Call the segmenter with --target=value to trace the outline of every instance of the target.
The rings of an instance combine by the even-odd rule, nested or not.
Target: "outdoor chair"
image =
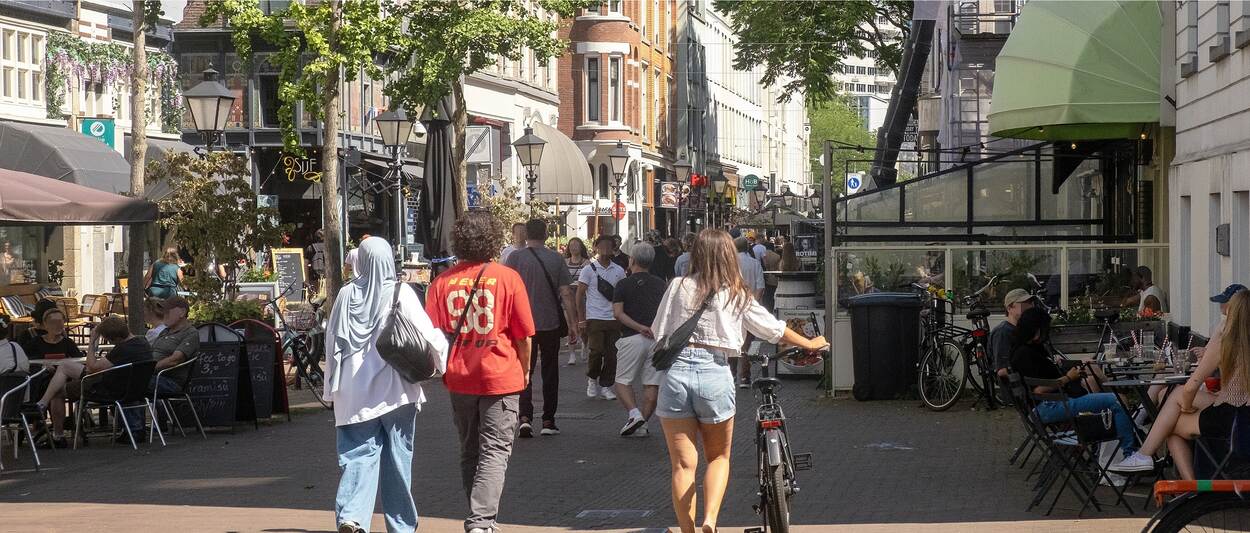
[[[1038,460],[1028,474],[1026,480],[1036,475],[1039,477],[1032,488],[1037,493],[1027,509],[1030,510],[1041,503],[1059,478],[1063,474],[1070,468],[1070,451],[1068,447],[1076,444],[1075,436],[1071,430],[1058,431],[1041,424],[1033,412],[1028,392],[1020,375],[1013,372],[1007,378],[1008,389],[1013,399],[1013,404],[1022,422],[1032,446],[1020,467],[1025,465],[1034,452],[1041,450]],[[1082,484],[1072,489],[1084,493],[1088,493],[1088,487]],[[1074,482],[1066,479],[1060,487],[1060,493]]]
[[[1194,468],[1197,479],[1245,479],[1250,473],[1250,426],[1250,407],[1240,407],[1236,409],[1231,432],[1227,435],[1204,435],[1194,440],[1193,461]]]
[[[154,434],[159,437],[163,446],[166,444],[163,435],[158,426],[155,411],[148,397],[148,386],[155,369],[156,361],[146,361],[120,365],[84,376],[82,380],[80,397],[74,414],[75,420],[74,449],[77,449],[82,436],[82,422],[84,414],[91,409],[103,410],[108,409],[115,409],[112,414],[109,434],[112,439],[118,434],[116,427],[119,417],[133,449],[138,450],[132,430],[124,415],[127,411],[140,410],[140,417],[152,416],[153,423],[150,429],[148,443],[152,442]],[[114,394],[118,391],[101,391],[93,390],[95,385],[101,382],[111,372],[123,373],[125,386],[120,394]]]
[[[18,319],[29,318],[33,307],[25,303],[20,296],[16,295],[0,296],[0,305],[4,314],[13,319]]]
[[[22,405],[25,401],[31,384],[36,378],[47,372],[48,368],[44,368],[32,375],[8,374],[0,375],[0,409],[0,433],[7,429],[12,431],[13,455],[14,459],[18,459],[18,449],[21,438],[24,434],[31,449],[36,471],[42,466],[27,415],[22,409]],[[3,453],[0,453],[0,471],[4,470]]]
[[[184,367],[191,369],[179,385],[180,392],[171,394],[162,394],[157,391],[155,385],[150,393],[150,399],[155,404],[159,403],[165,413],[177,427],[181,435],[185,438],[186,434],[172,402],[185,403],[190,411],[194,420],[197,429],[203,438],[207,438],[194,404],[188,392],[190,383],[196,374],[198,357],[193,357],[177,365],[164,369],[157,373],[158,379],[166,373]]]
[[[107,297],[103,295],[93,294],[86,294],[82,296],[81,311],[80,315],[94,319],[100,319],[107,315],[109,302]]]

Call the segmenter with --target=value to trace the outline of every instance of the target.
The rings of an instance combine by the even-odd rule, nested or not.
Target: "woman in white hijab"
[[[407,285],[396,285],[395,267],[389,243],[382,238],[374,237],[363,241],[359,249],[357,278],[341,288],[328,321],[326,343],[327,362],[325,398],[334,404],[338,460],[342,473],[336,497],[336,519],[339,533],[365,532],[370,523],[380,482],[382,504],[387,532],[413,532],[417,524],[416,508],[411,491],[411,472],[415,415],[425,398],[421,385],[407,382],[381,358],[376,348],[377,335],[391,309],[396,286],[400,288],[399,306],[401,311],[442,354],[445,364],[447,342],[442,332],[434,328],[415,292]]]

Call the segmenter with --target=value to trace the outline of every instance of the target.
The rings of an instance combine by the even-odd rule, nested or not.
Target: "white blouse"
[[[359,352],[343,357],[337,366],[331,356],[327,358],[325,399],[333,402],[336,427],[371,420],[409,403],[416,403],[418,410],[426,400],[421,385],[404,380],[390,365],[383,360],[376,348],[377,335],[383,327],[379,322],[373,339]],[[412,288],[403,283],[399,303],[401,311],[440,352],[443,370],[445,371],[448,344],[443,332],[434,327]],[[333,339],[327,334],[327,353],[331,353]],[[338,382],[337,392],[330,385],[336,378]],[[326,331],[333,331],[333,326],[328,326]],[[383,317],[390,312],[389,307]]]
[[[757,301],[753,297],[745,308],[740,310],[730,305],[728,290],[721,290],[714,297],[700,319],[697,327],[691,338],[691,342],[722,349],[731,353],[739,353],[745,342],[745,332],[749,332],[764,341],[775,344],[781,340],[786,327],[785,322],[775,317]],[[697,300],[697,287],[694,280],[678,276],[672,280],[660,303],[652,328],[657,337],[663,337],[672,333],[696,312],[702,302]]]

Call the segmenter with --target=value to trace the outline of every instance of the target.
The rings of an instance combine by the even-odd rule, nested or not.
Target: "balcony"
[[[1005,40],[1010,34],[1016,23],[1019,13],[1014,11],[1010,12],[992,12],[986,13],[971,11],[957,11],[951,14],[951,25],[954,33],[961,39],[994,39]],[[976,3],[966,3],[958,8],[961,9],[967,7],[976,8]]]

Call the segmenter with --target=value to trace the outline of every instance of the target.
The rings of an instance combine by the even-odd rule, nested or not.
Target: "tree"
[[[833,179],[833,191],[835,195],[844,191],[845,173],[857,171],[865,172],[869,169],[877,137],[867,129],[860,115],[850,104],[846,97],[842,97],[823,103],[808,103],[808,120],[811,125],[811,157],[818,162],[813,165],[813,174],[818,181],[823,181],[825,175],[823,158],[824,140],[836,141],[830,165]],[[848,149],[846,145],[863,147],[864,151]],[[843,149],[836,149],[840,143]]]
[[[251,56],[253,42],[260,39],[278,50],[269,60],[279,67],[279,119],[287,151],[297,152],[299,144],[294,113],[296,102],[323,122],[322,187],[325,244],[328,250],[341,250],[341,223],[337,206],[341,182],[338,173],[339,92],[342,81],[353,82],[359,72],[367,72],[371,78],[390,80],[383,92],[391,99],[390,106],[413,110],[435,103],[450,93],[457,103],[453,118],[452,154],[459,195],[456,213],[466,210],[467,171],[464,142],[467,123],[462,77],[494,63],[498,56],[520,61],[527,47],[544,64],[567,48],[555,35],[558,22],[542,18],[518,0],[330,0],[308,5],[292,1],[287,9],[264,14],[257,0],[222,0],[209,3],[200,25],[223,21],[230,27],[236,52],[246,60]],[[578,8],[591,4],[590,0],[537,0],[537,6],[563,17],[571,16]],[[341,264],[331,260],[327,264],[327,292],[331,301],[341,285]]]
[[[741,71],[763,66],[762,84],[770,86],[783,81],[781,100],[787,100],[797,93],[805,93],[811,100],[824,101],[832,98],[838,93],[832,75],[845,58],[875,56],[878,65],[893,70],[897,75],[902,56],[903,39],[894,36],[894,29],[907,36],[913,2],[909,0],[846,0],[838,1],[816,0],[715,0],[715,8],[727,16],[738,39],[734,46],[736,54],[734,66]]]
[[[247,252],[280,245],[286,228],[278,223],[278,210],[272,207],[260,208],[251,186],[251,172],[245,159],[228,152],[212,152],[202,159],[186,153],[170,154],[161,160],[149,164],[148,181],[168,180],[172,194],[159,202],[161,217],[157,223],[173,232],[173,238],[192,256],[194,276],[187,277],[187,287],[200,301],[214,301],[220,293],[221,284],[217,277],[208,275],[210,261],[221,263],[235,262],[246,258]]]
[[[131,100],[131,117],[132,150],[131,155],[130,194],[135,197],[143,197],[144,189],[147,145],[146,132],[148,121],[146,100],[149,95],[145,31],[156,23],[162,13],[160,1],[134,0],[132,4],[133,43],[132,52],[133,65],[130,78]],[[128,257],[127,261],[128,277],[127,299],[131,309],[139,309],[139,304],[143,299],[144,252],[146,248],[146,224],[132,224],[128,229]],[[128,316],[128,325],[132,332],[145,332],[142,312],[130,312]]]

